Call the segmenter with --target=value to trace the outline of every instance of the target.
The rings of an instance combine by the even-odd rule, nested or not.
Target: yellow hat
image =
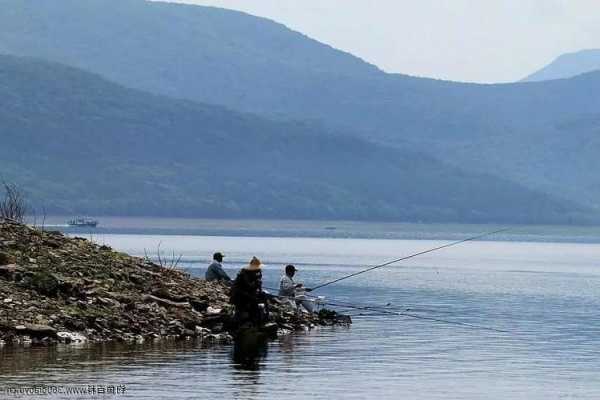
[[[255,271],[260,270],[262,264],[261,262],[257,257],[253,257],[249,264],[244,269],[252,271]]]

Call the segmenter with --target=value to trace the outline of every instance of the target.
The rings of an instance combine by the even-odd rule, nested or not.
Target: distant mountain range
[[[51,63],[0,55],[0,95],[5,101],[0,111],[0,169],[4,178],[21,183],[40,212],[43,206],[50,212],[107,214],[224,217],[304,218],[447,221],[565,222],[583,212],[569,204],[505,181],[480,174],[467,174],[413,151],[386,148],[348,135],[342,136],[310,124],[276,122],[218,107],[163,97],[125,88],[84,71]]]
[[[600,49],[589,49],[571,53],[563,54],[546,66],[525,78],[523,82],[543,81],[557,79],[571,78],[581,74],[600,70]]]
[[[600,140],[600,102],[600,72],[559,81],[489,85],[455,83],[386,73],[352,55],[334,49],[269,20],[223,9],[137,0],[18,0],[0,0],[0,53],[42,58],[93,72],[124,86],[152,93],[135,92],[96,78],[132,101],[155,101],[149,109],[130,104],[115,106],[107,88],[98,86],[98,127],[93,129],[89,117],[85,142],[77,142],[77,136],[69,136],[68,154],[78,154],[76,144],[94,143],[89,152],[104,143],[142,146],[132,135],[161,137],[168,120],[170,146],[141,150],[142,154],[156,153],[153,159],[139,159],[119,149],[110,165],[129,165],[107,191],[119,192],[123,186],[159,181],[163,192],[137,187],[136,191],[150,203],[153,195],[162,199],[144,212],[171,212],[233,216],[315,217],[474,221],[564,221],[583,212],[593,220],[600,209]],[[239,161],[246,147],[253,152],[265,149],[280,162],[245,171],[246,163],[221,163],[204,147],[197,148],[189,144],[207,138],[194,128],[213,112],[223,120],[246,121],[226,128],[210,121],[208,132],[225,131],[231,136],[224,156]],[[93,183],[68,193],[86,193],[78,209],[88,207],[108,213],[142,211],[110,199],[99,205]],[[76,134],[80,115],[68,113],[54,131],[52,138]],[[199,153],[211,163],[177,161],[176,143]],[[251,201],[240,194],[250,179],[253,188],[265,189],[264,182],[270,182],[269,195]],[[295,185],[302,187],[304,206],[294,209],[298,196],[281,195]],[[228,186],[212,169],[214,165],[228,165]],[[278,171],[278,179],[252,181],[258,172]],[[212,192],[214,209],[193,201]],[[256,117],[198,103],[210,103],[263,116]],[[111,155],[110,147],[103,147],[104,153],[95,153],[103,166]],[[304,167],[315,166],[311,175],[284,162],[289,159]],[[159,211],[165,199],[177,204],[173,209]],[[325,170],[332,174],[326,185],[317,176]],[[179,192],[185,186],[198,185],[197,192]],[[65,196],[57,207],[67,207],[72,196]],[[43,118],[37,118],[37,133],[42,129]],[[176,168],[161,176],[164,165]],[[328,158],[320,149],[336,150]],[[129,117],[136,129],[122,123]],[[27,120],[27,109],[20,109],[22,119]],[[80,100],[83,105],[90,94],[81,94]],[[53,106],[45,97],[44,108]],[[180,108],[188,112],[170,115]],[[225,199],[235,199],[226,207]]]

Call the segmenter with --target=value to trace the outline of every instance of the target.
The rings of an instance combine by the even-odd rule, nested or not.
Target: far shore
[[[412,240],[454,240],[475,234],[492,231],[506,227],[511,228],[508,232],[484,239],[495,241],[554,242],[600,243],[600,226],[564,225],[519,225],[485,224],[433,223],[417,223],[362,221],[307,220],[227,219],[100,216],[92,216],[100,222],[97,228],[72,228],[67,225],[67,221],[73,218],[73,215],[52,215],[45,218],[28,216],[28,222],[49,230],[59,230],[69,234],[138,234],[161,235],[237,236],[250,237],[316,237],[339,238],[391,239]]]

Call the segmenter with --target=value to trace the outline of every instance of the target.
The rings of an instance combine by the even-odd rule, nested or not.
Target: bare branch
[[[24,195],[21,189],[15,184],[4,182],[2,184],[5,191],[5,196],[0,203],[0,217],[5,219],[23,223],[27,210],[27,208]]]
[[[45,206],[43,206],[42,208],[43,216],[41,229],[43,233],[45,229],[45,225],[47,214]]]
[[[173,269],[177,268],[181,259],[183,255],[181,253],[175,262],[172,267]]]
[[[153,258],[157,261],[159,266],[165,269],[172,270],[177,269],[180,262],[183,256],[181,253],[178,257],[173,249],[171,256],[165,254],[164,256],[161,247],[163,242],[159,242],[157,247],[156,254]],[[149,261],[153,261],[149,256],[147,251],[144,247],[144,256],[145,260]]]
[[[162,261],[161,254],[161,249],[160,249],[162,242],[159,242],[158,246],[157,247],[157,253],[159,264],[160,266],[164,268],[163,259]]]

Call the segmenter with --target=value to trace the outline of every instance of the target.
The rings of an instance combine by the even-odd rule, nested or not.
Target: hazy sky
[[[359,0],[176,0],[182,2],[230,8],[273,19],[318,40],[352,53],[390,72],[465,81],[486,82],[497,82],[517,80],[540,68],[562,53],[589,48],[600,48],[600,0]]]

